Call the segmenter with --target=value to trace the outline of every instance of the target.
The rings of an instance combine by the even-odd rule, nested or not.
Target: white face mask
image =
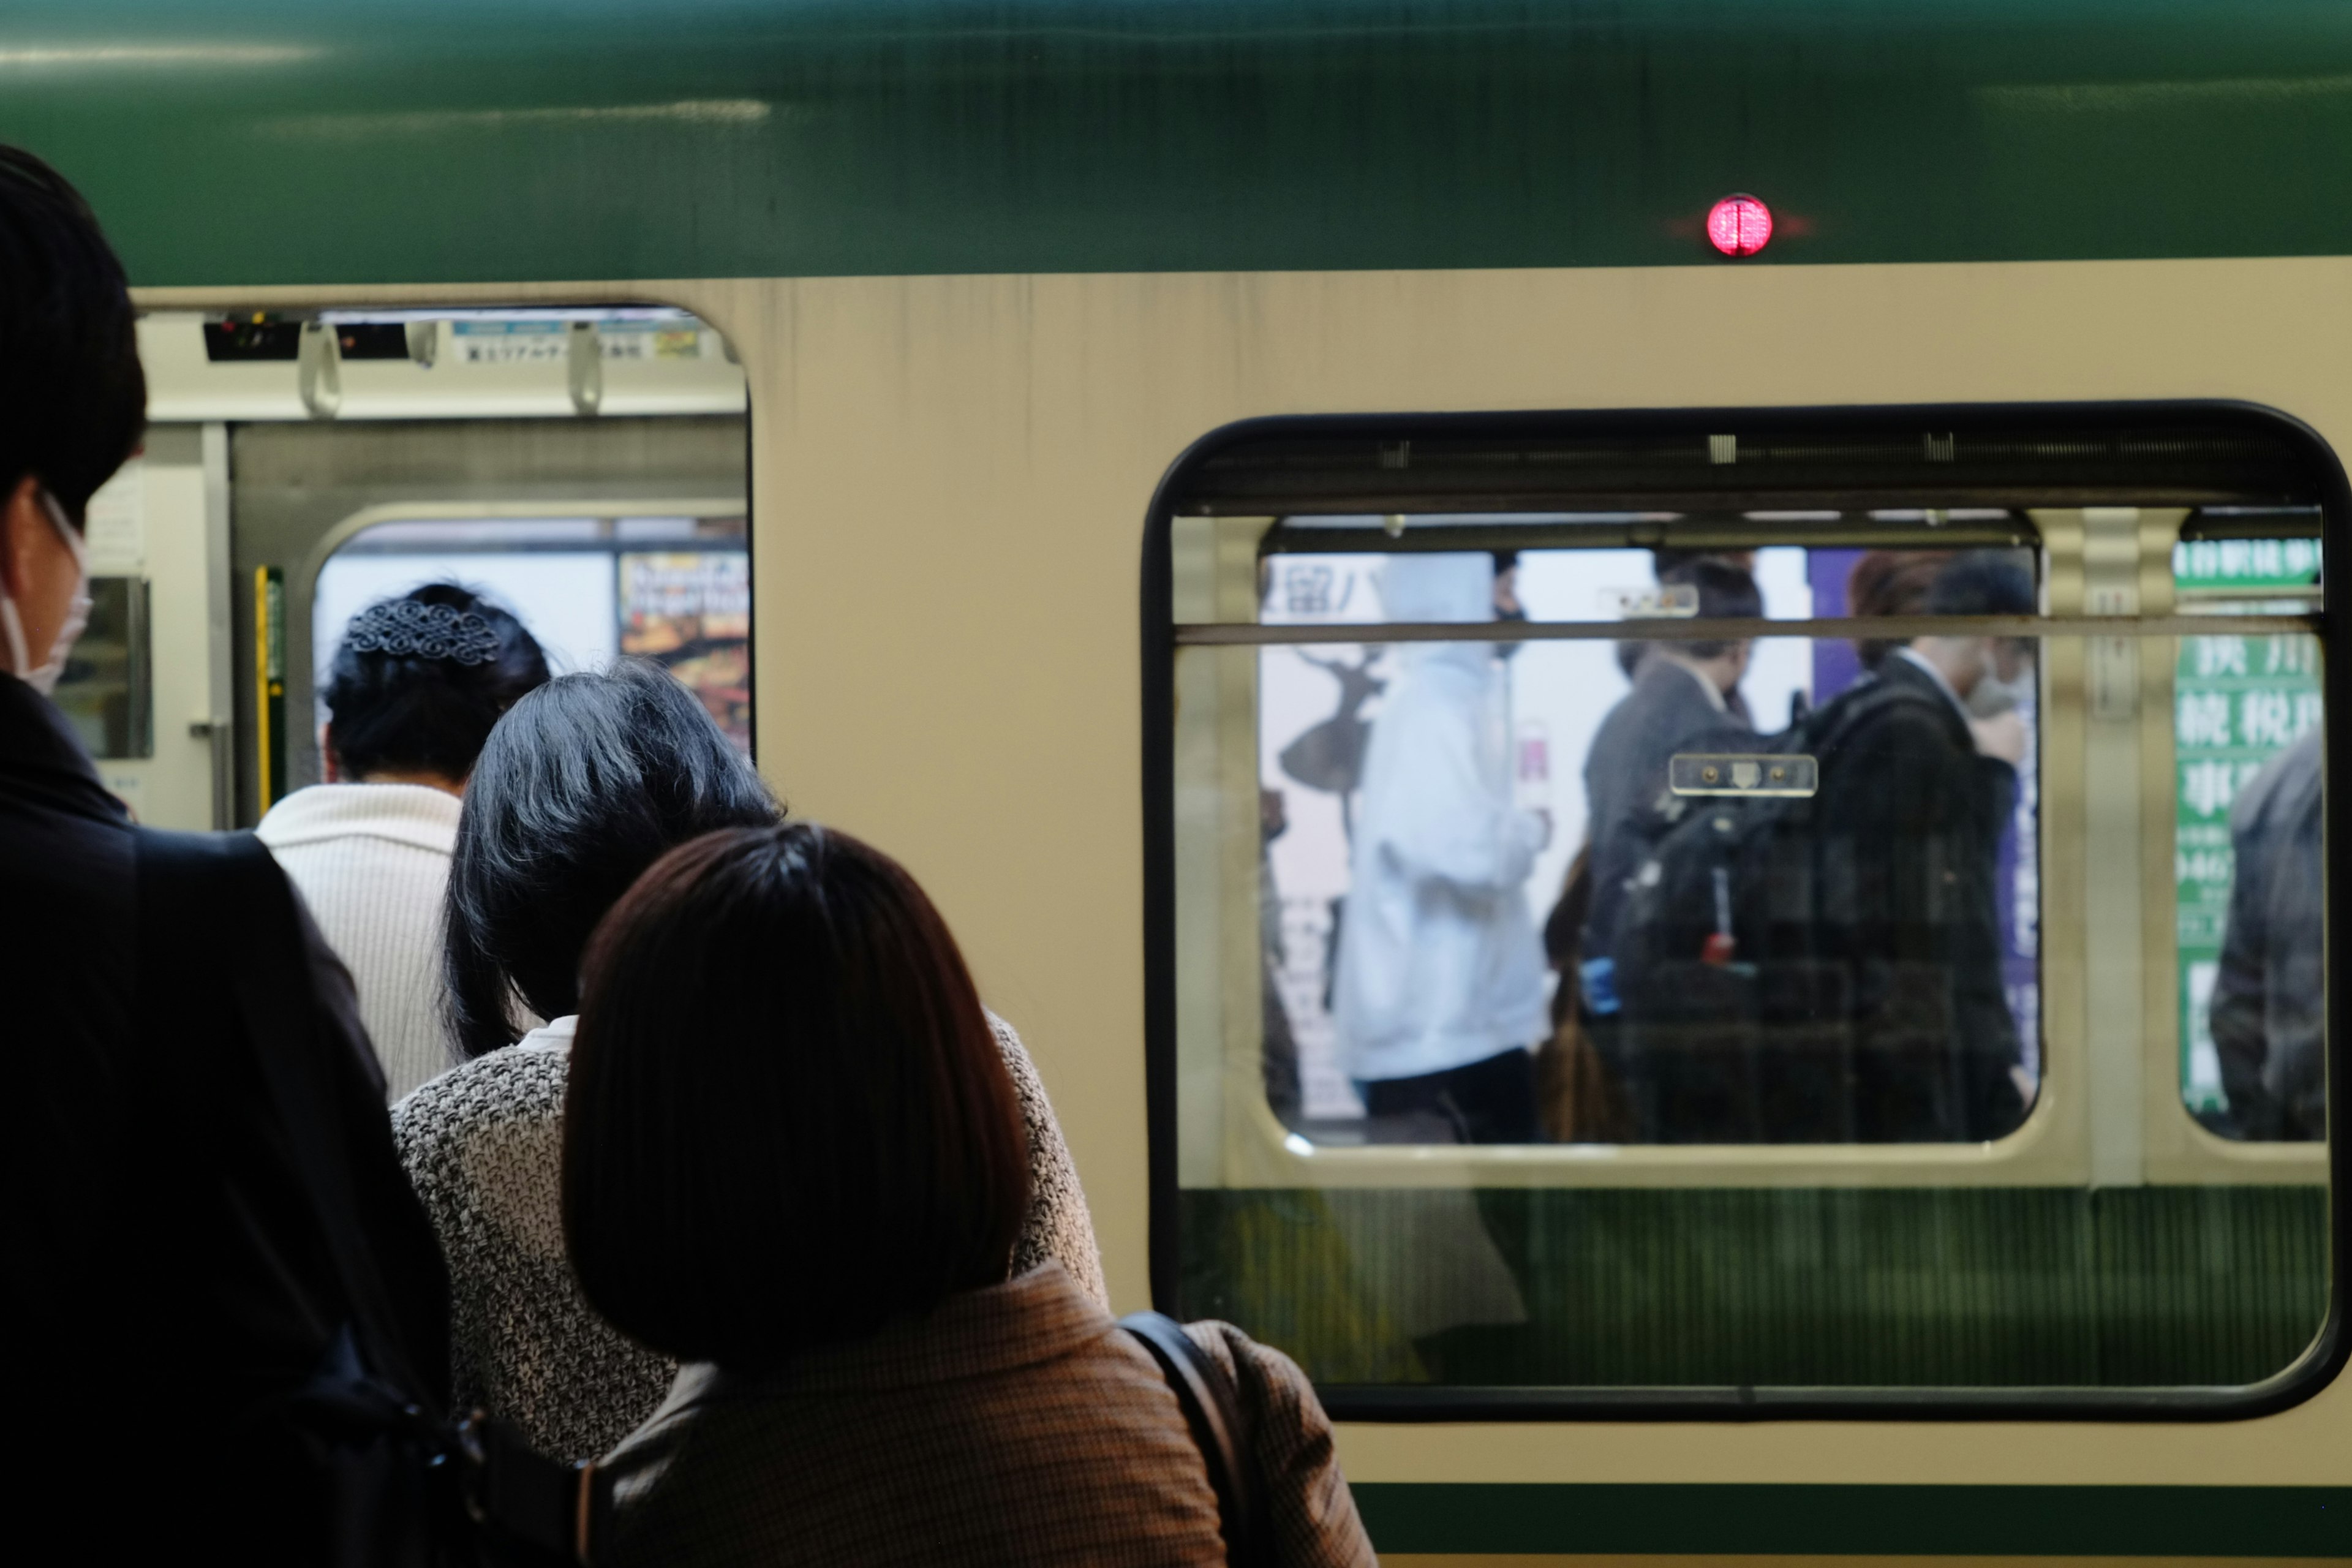
[[[13,598],[0,587],[0,635],[5,635],[12,671],[44,697],[52,694],[73,647],[87,626],[91,605],[87,550],[80,534],[68,522],[58,502],[45,489],[38,495],[44,511],[74,558],[77,570],[76,585],[65,616],[40,666],[32,667],[20,613]]]
[[[1965,705],[1973,716],[1988,718],[2027,706],[2036,700],[2037,682],[2034,666],[2027,661],[2014,677],[2004,679],[1995,668],[1989,668],[1969,693]]]

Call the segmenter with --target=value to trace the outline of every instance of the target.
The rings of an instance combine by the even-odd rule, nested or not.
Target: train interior
[[[57,692],[112,788],[143,823],[174,828],[251,826],[276,799],[321,777],[322,676],[349,618],[371,602],[437,580],[485,590],[516,612],[562,673],[639,655],[670,667],[747,752],[752,743],[745,376],[719,331],[681,310],[629,307],[149,313],[139,325],[152,416],[144,447],[92,501],[93,616]]]

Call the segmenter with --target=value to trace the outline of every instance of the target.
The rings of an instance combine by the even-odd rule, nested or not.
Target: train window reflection
[[[2213,1406],[2300,1364],[2327,1320],[2331,1238],[2320,931],[2329,890],[2316,840],[2331,615],[2318,576],[2333,462],[2256,418],[2228,413],[2141,428],[2096,422],[1906,430],[1897,416],[1718,437],[1722,424],[1522,419],[1360,433],[1295,426],[1237,437],[1169,476],[1168,836],[1157,888],[1154,1137],[1173,1144],[1155,1199],[1155,1258],[1181,1310],[1249,1324],[1301,1360],[1343,1415],[1554,1415],[1669,1403],[1893,1409],[1832,1393],[1872,1388],[1984,1408],[1999,1389],[2032,1391],[2032,1411],[2112,1407],[2102,1389]]]
[[[1281,1112],[1307,1138],[1339,1142],[1723,1143],[1986,1141],[2015,1130],[2040,1082],[2032,641],[1941,635],[1883,643],[1717,634],[1713,622],[1869,614],[2032,614],[2032,558],[2017,552],[1782,548],[1680,557],[1620,550],[1269,557],[1266,623],[1561,621],[1596,599],[1648,613],[1639,639],[1308,644],[1262,649],[1258,675],[1267,893],[1268,1079]]]

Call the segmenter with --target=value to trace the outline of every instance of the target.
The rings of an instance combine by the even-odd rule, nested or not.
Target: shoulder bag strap
[[[1172,1318],[1156,1311],[1142,1311],[1119,1320],[1119,1326],[1153,1355],[1176,1396],[1204,1459],[1218,1502],[1228,1562],[1234,1568],[1268,1568],[1255,1479],[1247,1460],[1245,1435],[1237,1393],[1222,1371]]]

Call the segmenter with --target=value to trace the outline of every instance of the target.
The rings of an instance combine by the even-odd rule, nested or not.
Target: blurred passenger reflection
[[[1655,642],[1637,665],[1633,690],[1612,709],[1596,734],[1584,766],[1593,881],[1580,947],[1580,987],[1601,1064],[1612,1077],[1622,1077],[1614,1022],[1619,1010],[1611,937],[1631,879],[1653,849],[1673,798],[1667,785],[1668,762],[1677,752],[1748,750],[1753,728],[1729,708],[1748,663],[1751,644],[1748,640],[1698,639]],[[1761,616],[1761,597],[1748,572],[1714,560],[1697,559],[1672,567],[1661,578],[1661,585],[1689,584],[1698,591],[1698,616],[1705,620]]]
[[[1996,1138],[2016,1127],[2025,1110],[2017,1029],[2002,987],[1995,866],[2017,779],[2012,760],[1981,750],[1969,701],[1989,682],[2009,689],[2031,677],[2029,644],[1973,635],[1861,648],[1875,675],[1804,719],[1773,745],[1819,760],[1820,787],[1812,797],[1674,797],[1657,813],[1652,850],[1617,883],[1597,876],[1584,963],[1586,1016],[1615,1032],[1610,1051],[1633,1089],[1639,1138],[1662,1142],[1945,1142]],[[2032,613],[2032,578],[2005,552],[1974,552],[1942,561],[1925,594],[1927,613],[1958,616]],[[1916,591],[1914,565],[1864,559],[1854,573],[1858,610]],[[1602,1012],[1595,974],[1614,984],[1615,1015]],[[1613,919],[1599,914],[1601,893],[1621,895]],[[1593,952],[1615,960],[1607,973],[1594,971]]]
[[[1287,830],[1287,812],[1283,791],[1261,787],[1258,908],[1260,912],[1262,1051],[1263,1085],[1269,1108],[1286,1126],[1295,1126],[1302,1114],[1302,1091],[1297,1043],[1276,979],[1284,963],[1281,902],[1270,856],[1271,844]]]
[[[2323,805],[2322,732],[2315,730],[2267,764],[2242,790],[2230,814],[2235,879],[2209,1019],[2227,1102],[2225,1131],[2241,1139],[2313,1140],[2326,1137]]]
[[[1370,731],[1351,847],[1352,871],[1335,974],[1335,1026],[1344,1068],[1363,1091],[1373,1139],[1412,1142],[1518,1142],[1537,1137],[1531,1048],[1548,1034],[1542,953],[1522,888],[1550,833],[1548,819],[1513,805],[1508,700],[1494,643],[1412,644]],[[1381,588],[1385,616],[1397,622],[1483,623],[1496,616],[1495,561],[1482,552],[1400,555],[1383,568]]]

